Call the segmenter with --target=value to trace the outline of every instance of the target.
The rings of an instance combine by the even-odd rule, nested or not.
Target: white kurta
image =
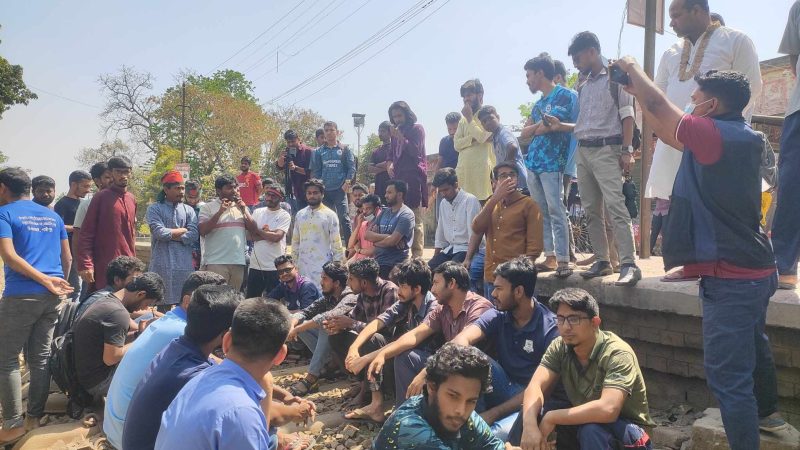
[[[745,118],[749,121],[753,113],[754,104],[762,89],[762,82],[758,57],[751,39],[741,32],[727,27],[720,27],[712,35],[708,43],[698,73],[703,74],[710,70],[734,70],[744,73],[750,80],[751,100],[744,112]],[[666,95],[671,102],[682,109],[691,101],[691,95],[698,86],[693,78],[686,81],[679,81],[681,55],[685,39],[681,39],[663,54],[656,74],[655,83]],[[656,145],[645,193],[645,197],[668,199],[671,195],[674,182],[681,160],[682,153],[659,140]],[[690,54],[688,65],[690,69],[696,55],[697,46],[693,45]]]

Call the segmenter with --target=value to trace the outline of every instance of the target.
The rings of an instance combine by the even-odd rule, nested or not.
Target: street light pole
[[[354,127],[356,128],[357,136],[357,149],[356,156],[357,154],[356,163],[356,168],[358,168],[358,161],[360,160],[361,152],[361,133],[364,127],[365,123],[365,114],[357,113],[353,113],[352,115],[354,122]]]

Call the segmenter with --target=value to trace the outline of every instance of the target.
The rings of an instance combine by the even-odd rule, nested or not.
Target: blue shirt
[[[155,446],[156,450],[190,449],[195,450],[268,450],[271,446],[267,420],[260,406],[260,402],[266,397],[266,393],[252,376],[230,359],[226,359],[220,364],[207,369],[191,380],[183,387],[162,416],[160,427]]]
[[[565,168],[572,137],[571,133],[565,132],[553,132],[535,136],[530,143],[525,163],[528,169],[535,173],[558,172],[563,172]],[[549,95],[538,100],[531,111],[531,119],[535,122],[540,122],[542,118],[542,113],[556,117],[563,122],[569,123],[576,115],[578,100],[577,94],[569,89],[556,85]]]
[[[395,248],[380,247],[374,246],[374,257],[380,266],[393,266],[407,259],[410,248],[412,244],[414,231],[415,217],[413,211],[404,204],[395,214],[391,207],[384,208],[376,220],[377,228],[377,233],[381,234],[390,235],[397,231],[402,235],[400,240]]]
[[[473,410],[464,425],[455,433],[445,433],[441,428],[438,432],[428,421],[427,417],[429,413],[427,393],[409,398],[400,407],[395,410],[382,427],[373,441],[372,449],[376,450],[393,449],[391,450],[418,449],[457,450],[501,450],[505,448],[504,443],[493,435],[490,428],[477,412]]]
[[[162,415],[184,385],[203,371],[213,365],[196,344],[181,336],[170,343],[149,366],[134,392],[127,411],[127,417],[124,423],[125,432],[120,432],[120,445],[112,443],[114,447],[128,450],[153,449],[159,429]],[[104,431],[108,432],[104,423]]]
[[[488,340],[495,342],[498,362],[512,380],[524,386],[529,383],[545,352],[551,341],[559,336],[555,314],[532,298],[535,305],[534,313],[530,321],[523,328],[517,328],[514,323],[514,319],[510,311],[499,311],[493,308],[487,311],[474,323],[486,336]]]
[[[303,309],[307,307],[322,296],[321,292],[315,284],[301,276],[298,275],[295,286],[293,287],[281,281],[266,297],[278,300],[282,300],[287,302],[289,311],[295,311]]]
[[[103,422],[103,429],[110,443],[117,448],[123,448],[121,444],[123,431],[129,406],[135,390],[148,368],[159,353],[175,339],[183,335],[186,324],[186,313],[181,307],[177,307],[149,325],[132,344],[117,367],[108,391],[105,407],[105,418]]]
[[[61,217],[53,211],[30,200],[18,200],[0,207],[0,238],[11,238],[16,254],[46,276],[64,277],[61,262],[61,241],[67,240],[66,228]],[[4,267],[5,279],[5,288],[2,296],[15,296],[48,293],[47,288],[33,280],[13,270],[6,263]]]
[[[522,152],[518,140],[510,130],[501,124],[498,129],[493,133],[493,150],[497,164],[506,161],[512,145],[516,148],[516,156],[514,161],[519,172],[518,177],[518,183],[517,187],[520,189],[527,189],[527,174],[526,167],[523,161]]]
[[[355,172],[355,161],[353,152],[337,144],[332,148],[324,145],[315,150],[312,155],[310,166],[312,177],[321,179],[325,186],[325,191],[332,191],[340,189],[346,180],[354,178]]]

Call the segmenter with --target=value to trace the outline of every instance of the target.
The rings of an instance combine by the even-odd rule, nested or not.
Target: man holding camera
[[[307,206],[304,189],[304,184],[309,178],[309,166],[313,150],[302,142],[294,130],[289,129],[284,134],[284,138],[286,142],[286,150],[284,150],[276,161],[276,167],[285,172],[285,189],[289,199],[294,199],[294,204],[289,201],[295,212]]]
[[[615,284],[619,286],[634,286],[641,278],[641,270],[636,266],[634,240],[630,214],[625,205],[625,198],[622,191],[623,175],[628,174],[634,162],[633,154],[634,114],[633,97],[618,86],[604,63],[598,38],[594,33],[585,30],[574,37],[568,51],[576,68],[582,73],[587,75],[586,81],[579,87],[579,114],[575,124],[562,123],[557,117],[545,114],[549,126],[545,124],[547,130],[573,132],[579,143],[577,154],[578,183],[582,204],[589,216],[588,226],[590,238],[597,260],[589,269],[580,274],[586,279],[611,275],[613,271],[609,258],[609,243],[605,232],[604,217],[608,213],[614,228],[614,235],[621,264],[620,275]]]

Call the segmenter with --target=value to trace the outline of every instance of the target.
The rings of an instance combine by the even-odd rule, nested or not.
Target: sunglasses
[[[291,272],[294,268],[294,266],[285,268],[281,269],[278,269],[277,271],[279,275],[287,274]]]

